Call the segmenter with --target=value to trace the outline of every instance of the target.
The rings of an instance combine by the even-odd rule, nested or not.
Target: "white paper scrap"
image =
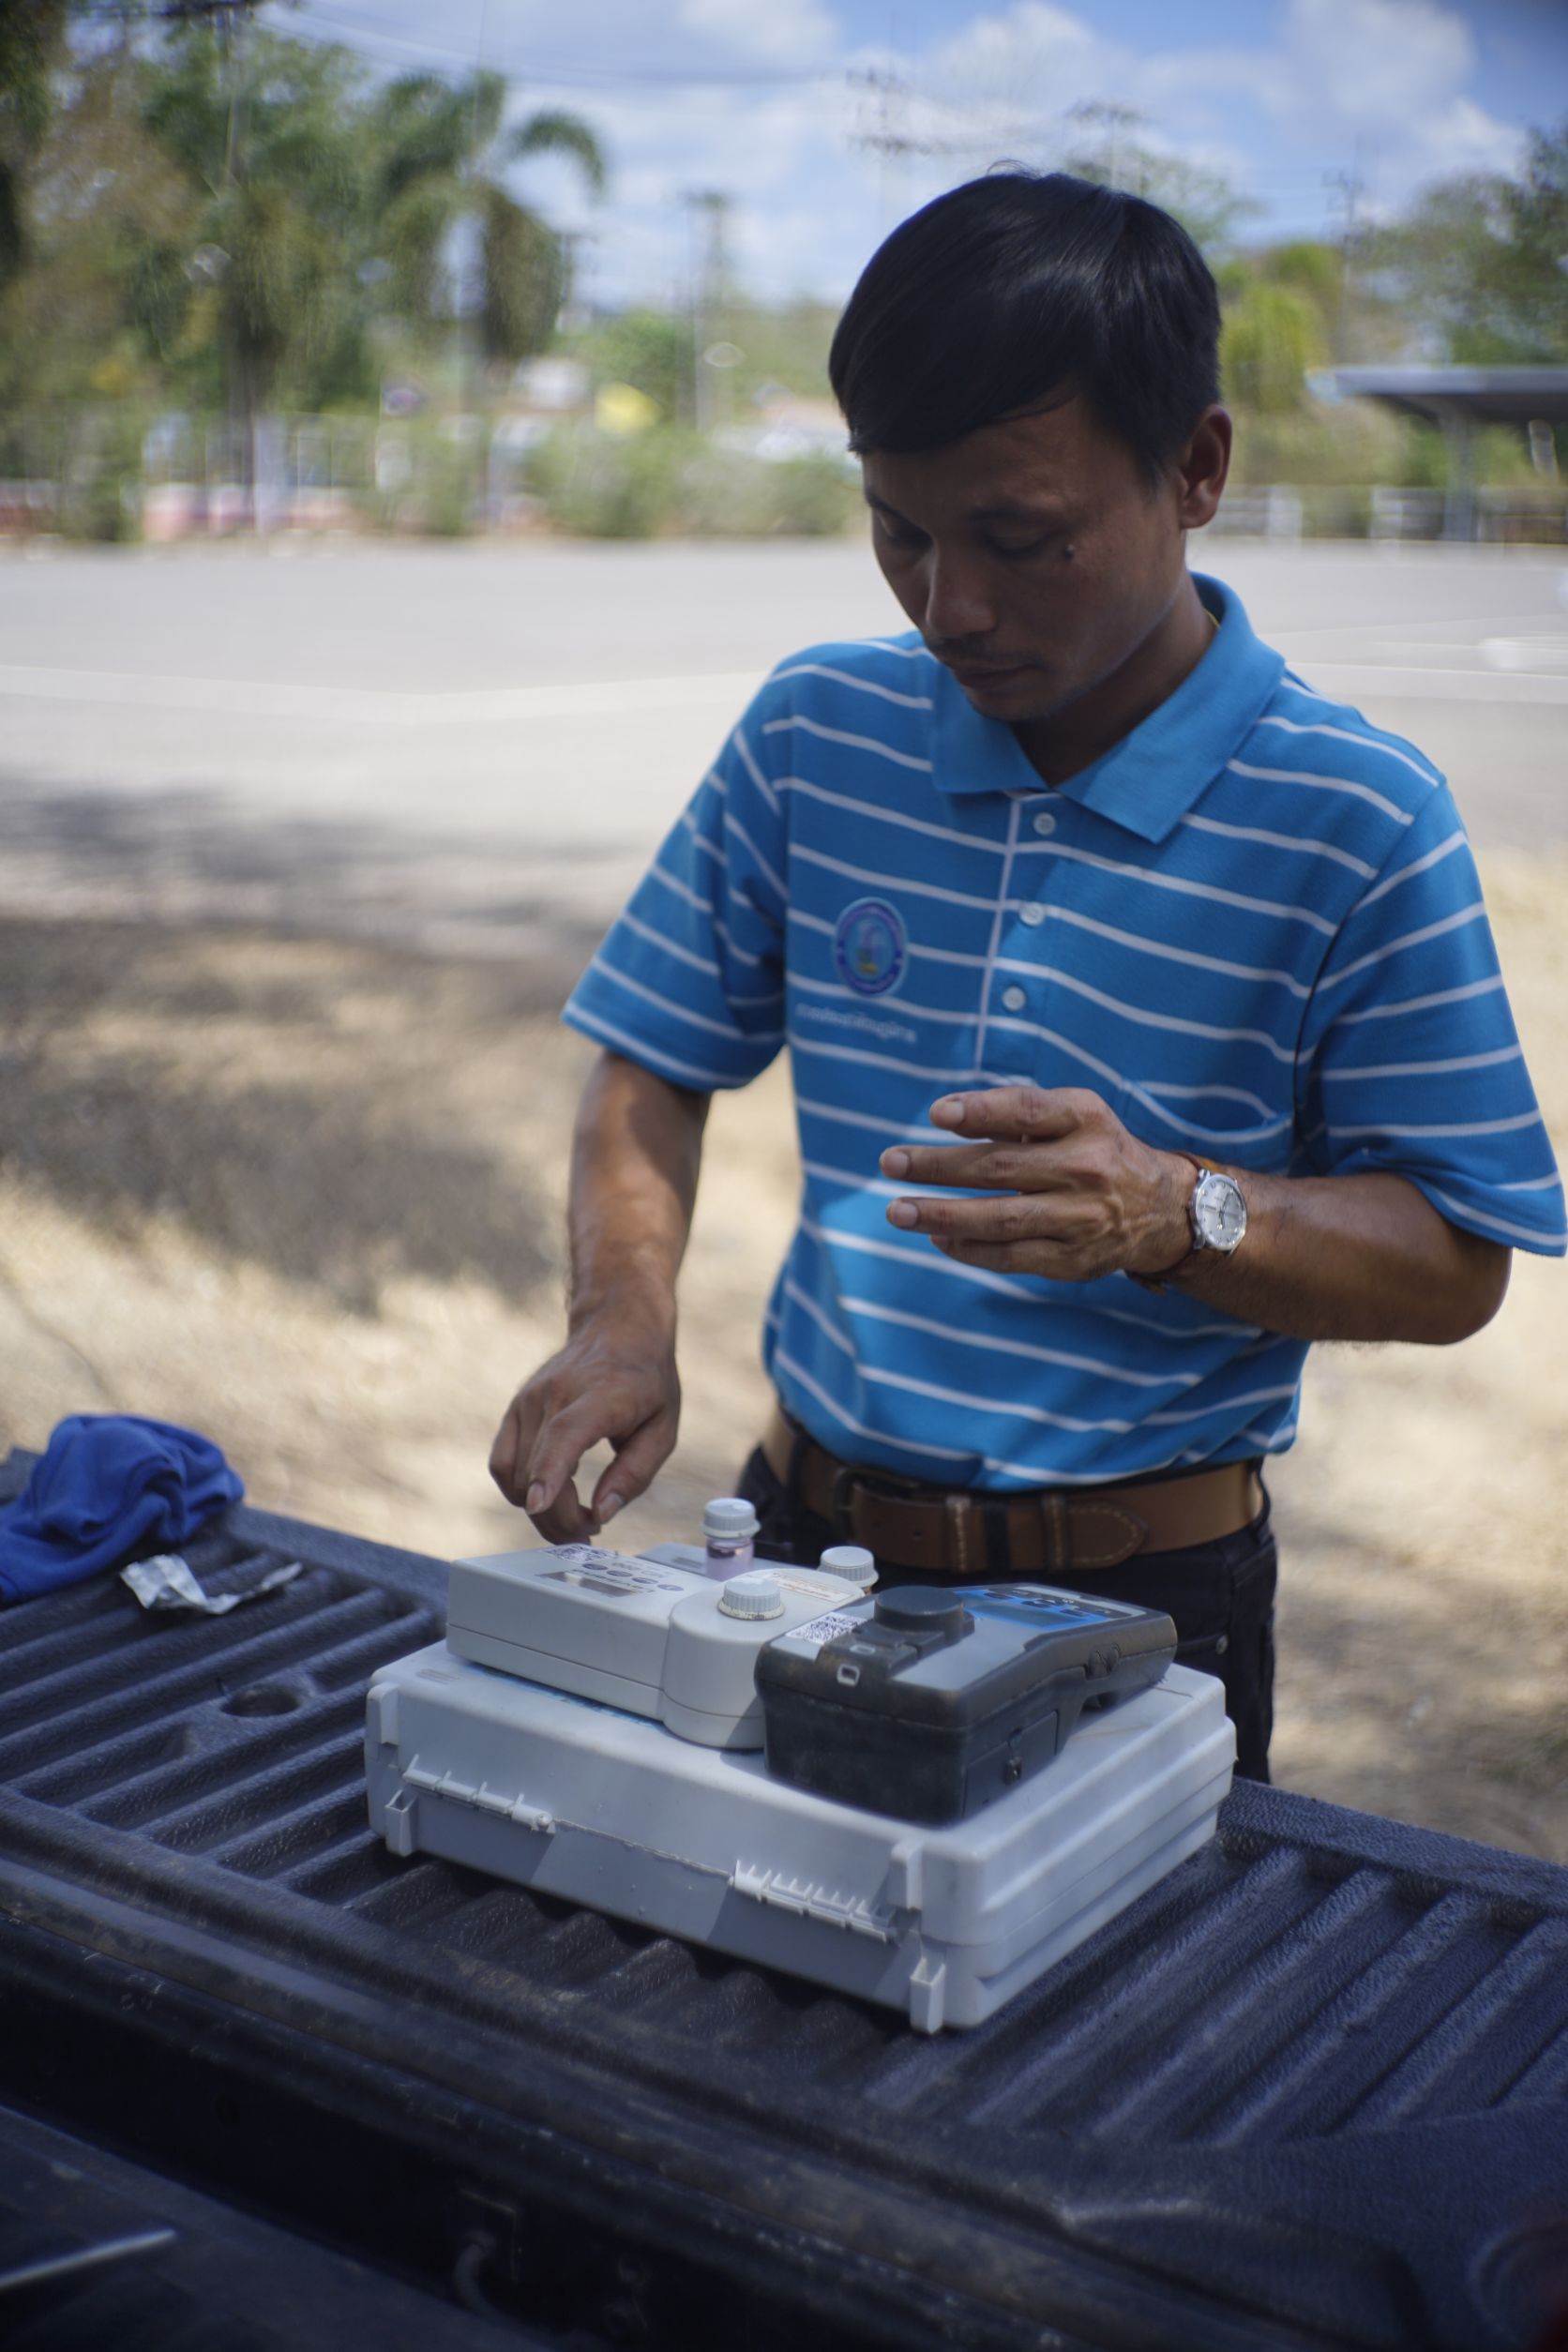
[[[302,1572],[303,1562],[294,1561],[272,1570],[245,1591],[207,1595],[184,1559],[174,1555],[159,1555],[131,1564],[121,1572],[121,1578],[146,1609],[192,1610],[214,1615],[224,1614],[249,1599],[290,1582]]]

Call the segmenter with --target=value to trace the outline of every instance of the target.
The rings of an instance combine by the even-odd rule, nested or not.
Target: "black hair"
[[[1152,485],[1186,441],[1204,409],[1219,400],[1217,288],[1191,236],[1169,215],[1144,200],[1065,174],[1008,171],[966,183],[926,205],[888,235],[864,270],[833,337],[828,371],[856,451],[911,452],[943,446],[987,425],[1077,390],[1101,423],[1129,448]]]

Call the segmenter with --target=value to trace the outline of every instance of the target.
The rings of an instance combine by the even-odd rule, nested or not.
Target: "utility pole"
[[[927,151],[910,135],[907,126],[911,90],[908,82],[890,66],[852,69],[847,79],[864,92],[861,128],[854,134],[853,144],[880,158],[879,206],[882,231],[884,235],[891,227],[893,173],[910,155]]]
[[[1136,133],[1146,126],[1149,118],[1138,109],[1123,103],[1105,100],[1086,100],[1068,110],[1067,120],[1082,127],[1091,139],[1098,142],[1093,159],[1104,173],[1106,185],[1116,189],[1123,186],[1121,168],[1123,152],[1139,157],[1138,177],[1147,183]],[[1142,186],[1131,192],[1143,194]]]
[[[193,23],[209,26],[220,55],[227,100],[223,170],[224,196],[230,196],[245,183],[245,79],[244,27],[264,0],[164,0],[148,12],[166,23]],[[244,484],[249,497],[252,530],[261,530],[256,386],[251,357],[230,339],[229,424],[239,444]],[[232,266],[231,258],[224,254],[221,268]]]
[[[1334,330],[1334,357],[1343,362],[1349,358],[1349,309],[1353,269],[1362,226],[1362,202],[1368,189],[1361,171],[1362,144],[1358,138],[1353,149],[1349,172],[1338,171],[1324,175],[1324,185],[1330,191],[1330,209],[1344,214],[1340,237],[1341,275]]]
[[[727,234],[731,198],[722,190],[687,190],[681,199],[688,209],[692,234],[688,281],[692,346],[692,384],[694,421],[700,433],[709,430],[713,420],[713,381],[705,357],[715,339],[729,289]]]

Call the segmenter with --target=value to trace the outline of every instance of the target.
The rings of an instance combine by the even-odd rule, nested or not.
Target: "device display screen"
[[[1030,1596],[1021,1591],[1003,1589],[964,1594],[966,1605],[979,1615],[1026,1625],[1034,1631],[1078,1630],[1092,1625],[1109,1624],[1144,1612],[1112,1604],[1073,1599],[1057,1593]]]

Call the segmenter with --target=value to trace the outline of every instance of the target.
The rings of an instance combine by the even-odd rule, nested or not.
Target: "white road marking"
[[[1299,673],[1317,692],[1353,699],[1358,695],[1408,700],[1556,705],[1568,703],[1568,674],[1487,671],[1307,659],[1299,665]]]
[[[761,681],[761,671],[430,692],[269,683],[0,664],[0,697],[268,718],[345,721],[376,726],[424,727],[613,716],[709,707],[732,714],[747,701]]]
[[[442,691],[416,691],[242,681],[23,665],[0,665],[0,698],[249,717],[413,729],[605,717],[703,708],[731,717],[746,703],[764,673],[756,671]],[[1568,651],[1560,656],[1555,643],[1495,639],[1464,649],[1497,666],[1470,669],[1310,657],[1300,666],[1310,686],[1332,695],[1556,705],[1568,702]],[[1514,665],[1526,658],[1542,663],[1538,669]]]
[[[1568,674],[1568,637],[1560,639],[1489,637],[1481,641],[1480,653],[1489,667],[1513,674]]]

